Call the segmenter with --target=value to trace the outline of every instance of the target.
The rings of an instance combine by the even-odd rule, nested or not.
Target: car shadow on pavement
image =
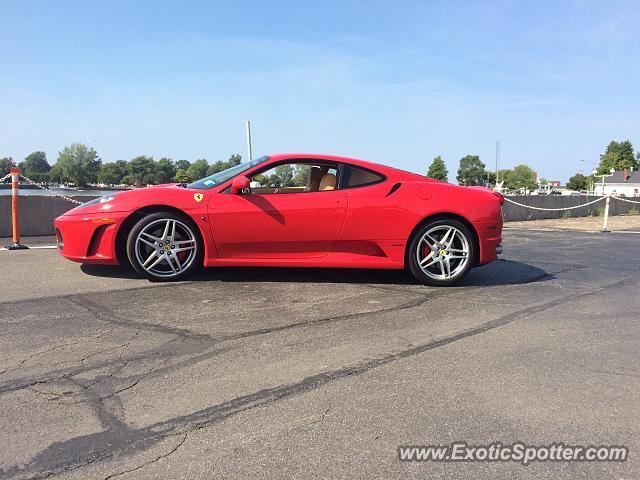
[[[217,268],[207,268],[188,278],[189,281],[204,282],[209,281],[232,282],[271,282],[304,283],[333,283],[418,285],[417,281],[409,274],[401,270],[345,269],[323,268],[257,267],[219,267]],[[455,286],[493,286],[518,284],[549,280],[554,277],[541,268],[515,261],[497,260],[487,265],[473,269],[469,273],[462,281],[458,282]],[[81,265],[81,270],[88,275],[101,277],[139,279],[139,275],[130,268],[116,266],[94,265]]]

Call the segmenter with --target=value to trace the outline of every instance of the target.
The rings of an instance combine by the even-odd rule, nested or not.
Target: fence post
[[[28,247],[20,243],[19,230],[19,185],[20,167],[11,167],[10,171],[12,182],[12,235],[13,233],[12,243],[5,247],[9,250],[14,250],[27,249]]]
[[[610,194],[607,194],[606,199],[604,215],[603,226],[601,232],[611,232],[608,228],[609,206],[610,208]]]

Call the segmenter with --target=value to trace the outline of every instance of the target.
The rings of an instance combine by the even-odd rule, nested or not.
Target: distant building
[[[625,169],[621,171],[617,171],[611,175],[604,178],[604,186],[602,182],[598,182],[594,185],[596,194],[602,194],[600,195],[611,194],[624,195],[630,197],[640,197],[640,171],[633,171],[633,169]]]

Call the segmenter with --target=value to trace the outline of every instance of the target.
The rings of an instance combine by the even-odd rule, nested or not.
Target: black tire
[[[455,219],[440,218],[426,223],[418,228],[410,238],[406,264],[414,277],[423,284],[433,286],[450,286],[462,279],[475,264],[477,253],[477,249],[474,236],[466,225]],[[423,238],[427,232],[433,231],[433,239],[439,242],[445,235],[438,237],[438,231],[447,232],[450,227],[454,229],[452,234],[454,239],[450,249],[462,250],[467,249],[466,259],[458,258],[453,256],[463,256],[463,252],[453,252],[442,247],[434,248],[434,242],[426,242]],[[435,265],[424,269],[419,264],[418,255],[424,255],[423,262],[430,263],[435,260]],[[446,276],[448,269],[451,276]],[[448,261],[449,269],[445,268]],[[439,273],[442,278],[436,278]],[[429,276],[424,270],[429,271]],[[444,250],[445,254],[441,255]]]
[[[134,225],[128,235],[126,245],[127,257],[132,267],[141,275],[155,281],[174,281],[179,280],[193,273],[202,267],[204,254],[204,244],[198,228],[190,218],[170,212],[158,212],[145,216]],[[175,235],[169,236],[161,242],[156,242],[144,234],[148,232],[154,232],[157,227],[160,233],[166,225],[173,226]],[[157,266],[152,268],[144,268],[142,257],[152,260],[149,265],[158,260]],[[191,245],[195,245],[195,251],[190,250],[177,252],[174,247],[184,250],[190,249]],[[144,231],[143,240],[138,241],[138,236]],[[154,235],[160,240],[161,234]]]

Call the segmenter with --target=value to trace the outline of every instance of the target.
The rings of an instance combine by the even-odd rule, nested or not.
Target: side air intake
[[[395,183],[391,188],[389,192],[384,196],[387,197],[391,195],[395,192],[401,187],[401,183]]]

